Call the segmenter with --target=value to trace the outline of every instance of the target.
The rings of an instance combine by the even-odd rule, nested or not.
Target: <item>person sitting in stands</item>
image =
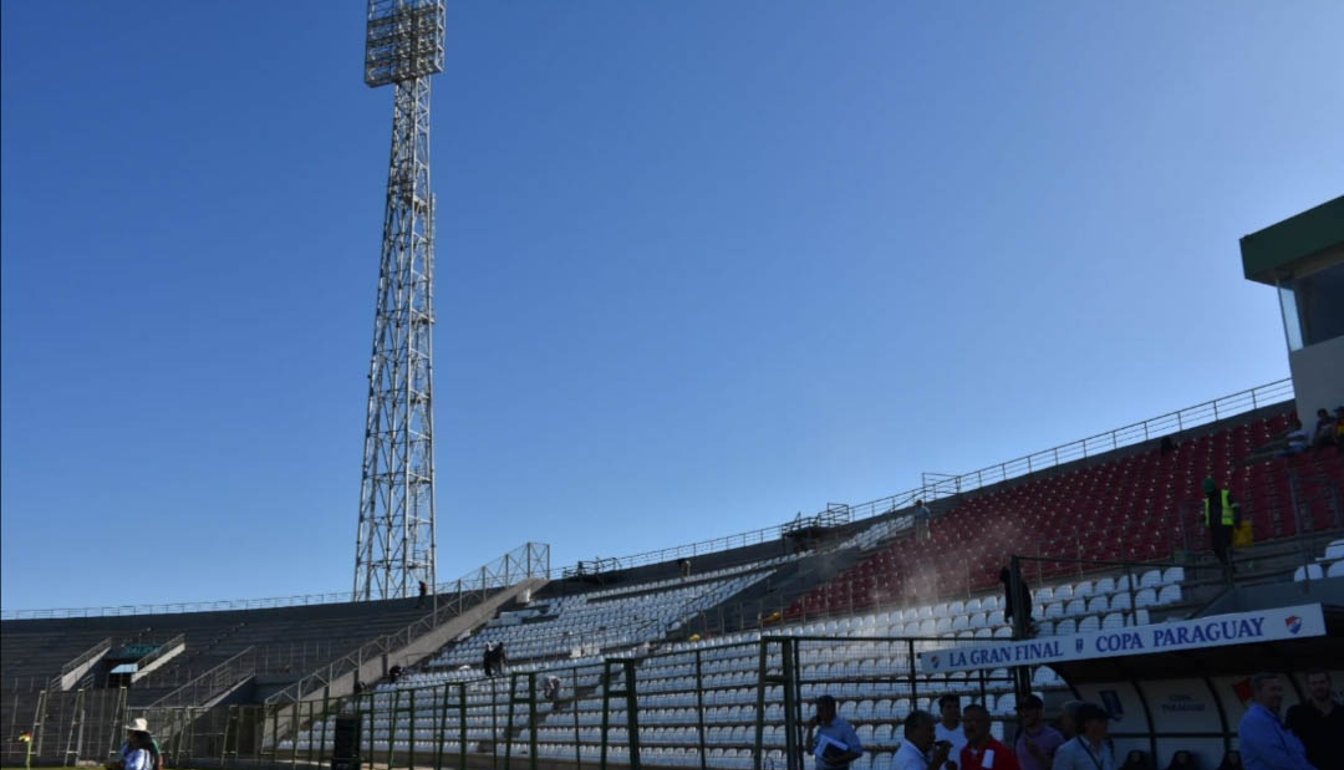
[[[1197,765],[1193,756],[1188,750],[1179,750],[1174,753],[1166,770],[1195,770]]]
[[[1335,444],[1337,428],[1336,418],[1332,417],[1327,409],[1321,407],[1317,412],[1317,421],[1314,429],[1312,442],[1313,446],[1321,447]]]
[[[1284,456],[1290,456],[1300,453],[1309,447],[1313,436],[1303,425],[1297,415],[1293,413],[1290,417],[1289,429],[1284,436],[1285,447],[1283,451]]]
[[[1151,764],[1148,760],[1147,754],[1143,751],[1135,748],[1128,753],[1125,763],[1121,766],[1121,770],[1154,770]]]

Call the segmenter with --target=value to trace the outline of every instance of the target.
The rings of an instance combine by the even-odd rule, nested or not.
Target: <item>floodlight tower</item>
[[[364,600],[412,596],[421,580],[435,585],[435,503],[432,402],[432,355],[434,240],[434,199],[430,185],[430,76],[444,70],[445,0],[368,0],[364,82],[371,87],[394,85],[394,113],[369,383],[354,580],[354,599]]]

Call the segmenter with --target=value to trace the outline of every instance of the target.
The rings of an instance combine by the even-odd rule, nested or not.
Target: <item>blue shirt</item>
[[[1112,748],[1108,741],[1104,741],[1098,750],[1085,738],[1080,736],[1069,740],[1060,745],[1054,756],[1052,770],[1116,770],[1117,766]]]
[[[1258,703],[1254,703],[1242,718],[1238,729],[1239,743],[1244,769],[1249,770],[1317,770],[1307,760],[1304,746],[1297,737],[1284,728],[1277,715]]]
[[[152,770],[151,765],[152,765],[150,752],[143,749],[132,749],[129,744],[123,744],[120,752],[124,770]]]
[[[862,745],[852,725],[842,718],[836,715],[828,725],[818,725],[814,751],[816,759],[816,769],[821,770],[838,770],[847,764],[832,764],[823,759],[822,754],[829,743],[821,739],[824,737],[844,745],[848,751],[862,754]]]

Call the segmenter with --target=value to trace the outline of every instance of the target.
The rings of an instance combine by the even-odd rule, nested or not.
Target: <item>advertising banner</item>
[[[1319,636],[1327,633],[1320,604],[1311,604],[1205,617],[1196,619],[1101,630],[1078,634],[996,643],[985,643],[916,653],[921,671],[933,673],[1003,667],[1045,665],[1067,661],[1168,652]]]

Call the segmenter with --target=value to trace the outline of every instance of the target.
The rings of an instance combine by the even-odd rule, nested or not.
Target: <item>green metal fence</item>
[[[1001,719],[997,731],[1009,734],[1011,709],[995,709],[993,704],[1014,689],[1008,669],[930,678],[917,672],[915,652],[949,645],[951,640],[874,637],[809,637],[778,635],[736,644],[686,644],[648,654],[598,659],[545,670],[515,670],[490,679],[456,680],[447,672],[414,674],[405,681],[344,699],[313,699],[283,706],[237,705],[129,710],[113,696],[97,721],[103,727],[72,755],[43,752],[47,764],[103,761],[119,745],[126,719],[139,716],[149,719],[171,767],[327,767],[336,759],[338,719],[358,720],[357,761],[366,768],[471,768],[475,770],[544,770],[548,768],[674,767],[735,770],[799,770],[805,762],[805,726],[815,697],[831,693],[840,703],[840,714],[856,725],[868,751],[855,770],[886,766],[899,744],[903,720],[916,708],[930,709],[937,696],[950,693],[989,705]],[[48,726],[48,736],[70,732],[70,720]]]

